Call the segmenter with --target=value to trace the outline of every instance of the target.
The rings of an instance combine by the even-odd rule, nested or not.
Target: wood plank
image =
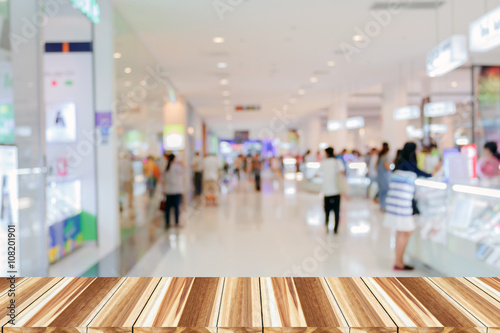
[[[384,309],[379,303],[370,290],[365,284],[361,278],[325,278],[328,284],[336,301],[338,302],[340,309],[345,317],[349,326],[351,327],[350,332],[360,333],[363,332],[398,332],[397,327]]]
[[[443,332],[445,328],[443,324],[407,289],[403,285],[397,278],[363,278],[362,279],[401,331],[416,332]]]
[[[479,277],[481,278],[465,278],[469,281],[474,284],[495,299],[500,302],[500,278],[496,277],[488,278]]]
[[[217,332],[217,319],[219,312],[222,295],[223,283],[223,278],[163,278],[155,290],[141,315],[134,326],[134,332],[139,333],[192,331],[201,332]]]
[[[320,278],[260,278],[261,286],[262,308],[264,332],[331,332],[335,333],[340,332],[348,333],[349,329],[347,324],[325,281]]]
[[[50,322],[65,310],[67,306],[93,282],[96,278],[41,278],[39,279],[30,279],[21,285],[19,289],[19,297],[26,297],[26,305],[22,312],[16,317],[15,330],[13,325],[9,324],[4,327],[4,333],[16,332],[20,328],[47,328]],[[43,286],[44,292],[38,289]]]
[[[11,279],[3,278],[0,281],[5,282],[3,285],[5,289],[0,293],[0,316],[1,320],[0,325],[2,326],[7,323],[10,318],[5,319],[10,312],[11,311],[7,308],[11,303],[12,298],[15,302],[15,315],[21,312],[23,308],[23,299],[26,300],[26,296],[20,287],[21,284],[29,280],[28,278],[16,278],[12,285]],[[34,282],[37,280],[33,280],[33,284]],[[27,305],[26,303],[24,307]]]
[[[482,290],[464,278],[430,278],[430,280],[440,287],[447,294],[456,301],[470,313],[489,328],[496,329],[500,329],[500,303]]]
[[[473,316],[447,294],[441,290],[438,286],[428,279],[424,278],[396,278],[441,324],[444,328],[436,328],[436,332],[452,332],[456,331],[469,333],[470,332],[479,332],[486,333],[487,329],[478,319]],[[419,329],[406,328],[399,331],[401,332],[418,332]]]
[[[162,278],[127,278],[104,306],[89,324],[87,332],[92,333],[102,332],[105,333],[131,333],[134,324],[140,315],[161,279]]]
[[[11,282],[9,278],[7,277],[4,277],[0,278],[0,296],[2,296],[6,294],[9,290],[11,285]],[[23,282],[27,280],[27,278],[23,277],[16,277],[15,280],[15,285],[18,286]]]
[[[260,295],[259,278],[225,278],[218,322],[218,333],[241,332],[262,332],[262,321]]]

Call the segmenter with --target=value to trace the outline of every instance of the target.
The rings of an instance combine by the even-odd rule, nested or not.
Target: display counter
[[[416,183],[418,207],[421,213],[417,220],[418,227],[408,246],[407,253],[414,258],[438,272],[453,276],[463,275],[470,271],[477,276],[498,276],[500,272],[500,190],[466,185],[450,185],[443,182],[418,179]]]

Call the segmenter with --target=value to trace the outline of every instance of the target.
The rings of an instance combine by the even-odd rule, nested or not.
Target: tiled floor
[[[340,230],[338,236],[326,231],[321,197],[317,194],[305,192],[293,180],[275,181],[265,178],[262,193],[256,193],[250,182],[244,181],[224,189],[218,207],[205,207],[199,200],[187,203],[182,218],[183,228],[173,228],[167,231],[162,230],[163,220],[159,213],[154,213],[158,203],[154,200],[150,202],[153,219],[138,226],[132,236],[124,240],[120,248],[84,268],[80,266],[78,275],[93,276],[424,276],[437,274],[420,268],[411,273],[392,271],[393,253],[391,246],[391,232],[381,224],[383,216],[374,202],[358,197],[343,202]],[[75,276],[75,271],[74,262],[90,262],[87,257],[93,255],[90,249],[78,251],[51,271],[51,275]]]

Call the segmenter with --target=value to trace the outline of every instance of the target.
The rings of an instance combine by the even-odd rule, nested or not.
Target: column
[[[20,267],[19,276],[46,276],[48,272],[48,264],[47,241],[45,225],[45,176],[44,172],[45,160],[45,118],[43,98],[42,62],[41,37],[44,25],[37,24],[35,20],[42,12],[36,0],[10,1],[10,12],[11,36],[16,37],[12,44],[12,57],[14,100],[14,110],[16,129],[15,145],[18,149],[18,168],[24,171],[19,177],[19,199],[23,204],[19,208],[19,221],[17,249]]]
[[[395,157],[397,150],[402,148],[404,144],[408,139],[406,133],[406,128],[408,124],[408,120],[394,120],[394,110],[400,107],[407,106],[408,102],[408,95],[406,85],[394,82],[384,84],[382,107],[382,138],[384,142],[388,142],[391,149],[390,156]]]
[[[330,108],[328,120],[331,121],[341,121],[343,125],[348,117],[348,94],[341,94],[336,97],[334,102]],[[335,154],[339,153],[344,149],[349,148],[347,147],[348,141],[348,130],[343,126],[340,130],[331,131],[329,136],[330,140],[329,145],[333,146],[335,150]]]
[[[120,245],[120,240],[118,162],[117,136],[115,131],[116,111],[114,107],[114,87],[115,77],[113,57],[114,47],[114,28],[113,9],[110,0],[100,0],[101,19],[99,23],[94,25],[93,35],[94,59],[95,113],[111,113],[111,122],[107,138],[102,138],[98,127],[96,145],[97,201],[97,229],[98,245],[102,254],[108,253]]]

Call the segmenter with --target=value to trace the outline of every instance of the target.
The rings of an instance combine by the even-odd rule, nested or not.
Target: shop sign
[[[327,124],[328,131],[336,131],[342,129],[344,126],[343,122],[339,120],[330,120],[332,121],[328,121],[328,126]]]
[[[424,133],[423,129],[419,129],[415,128],[415,126],[410,125],[406,127],[407,138],[412,138],[419,139],[423,138],[424,134]]]
[[[480,18],[472,22],[469,27],[470,51],[475,52],[486,52],[500,45],[500,6]]]
[[[451,102],[442,102],[428,103],[424,105],[424,113],[425,117],[435,117],[442,116],[451,115],[456,113],[456,107],[455,103],[450,101]]]
[[[71,0],[71,1],[74,5],[94,23],[96,24],[100,22],[100,8],[99,4],[97,4],[96,0]]]
[[[165,125],[164,130],[164,149],[167,150],[174,151],[183,150],[185,147],[185,131],[183,125]]]
[[[431,124],[429,125],[425,125],[424,128],[425,131],[431,133],[439,134],[443,134],[448,132],[448,128],[447,125],[443,124]]]
[[[351,118],[348,118],[345,123],[345,127],[348,129],[356,129],[361,128],[365,126],[365,122],[363,117],[355,117]]]
[[[396,109],[393,114],[394,120],[403,120],[416,119],[420,118],[421,113],[420,111],[420,107],[415,105],[411,105],[413,106],[407,106]]]
[[[468,61],[467,38],[463,35],[454,35],[449,38],[438,45],[427,54],[427,75],[430,77],[434,77],[441,76],[463,65]]]

